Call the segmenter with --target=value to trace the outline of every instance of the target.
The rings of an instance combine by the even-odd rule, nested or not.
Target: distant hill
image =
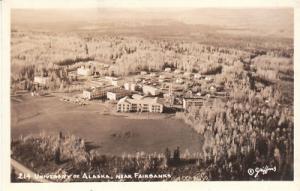
[[[177,33],[181,31],[183,36],[186,32],[186,28],[193,28],[192,32],[215,32],[228,34],[240,35],[269,36],[276,37],[293,38],[294,27],[293,16],[293,9],[283,8],[285,9],[265,9],[261,8],[245,9],[221,9],[217,8],[179,9],[113,9],[104,8],[102,9],[38,9],[13,9],[11,17],[13,29],[20,28],[28,28],[32,30],[53,30],[58,31],[73,30],[106,30],[111,31],[123,29],[128,33],[138,33],[143,29],[155,26],[163,27],[167,26],[160,31],[165,30],[169,27],[175,27]]]

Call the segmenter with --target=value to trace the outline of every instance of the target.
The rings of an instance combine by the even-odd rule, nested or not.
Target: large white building
[[[106,96],[106,93],[108,93],[101,88],[89,88],[84,90],[83,91],[83,98],[90,100],[92,99],[99,98]]]
[[[133,99],[126,96],[127,97],[120,99],[117,105],[117,111],[120,112],[145,112],[162,113],[163,111],[163,104],[160,103],[159,104],[157,96],[156,98],[144,97],[142,96],[133,98]]]
[[[124,97],[130,95],[130,92],[126,90],[122,89],[118,89],[113,91],[108,91],[107,94],[107,99],[112,100],[119,100],[119,99]]]
[[[146,95],[150,95],[155,96],[159,94],[160,93],[159,89],[151,86],[144,85],[142,88],[143,89],[143,93]]]
[[[131,91],[135,91],[136,89],[136,83],[132,83],[128,82],[124,84],[125,91],[126,90]]]
[[[84,90],[83,91],[83,98],[90,100],[93,99],[98,98],[102,98],[107,96],[107,92],[114,92],[118,91],[119,88],[113,87],[97,87],[95,88],[88,88]]]
[[[193,106],[199,107],[203,106],[203,102],[206,100],[202,97],[192,97],[190,98],[183,98],[183,109],[186,110],[190,107]]]
[[[111,83],[113,86],[118,87],[122,86],[124,83],[122,80],[112,80]]]
[[[112,85],[116,87],[119,87],[123,85],[124,83],[122,79],[115,77],[109,76],[105,76],[105,79]]]

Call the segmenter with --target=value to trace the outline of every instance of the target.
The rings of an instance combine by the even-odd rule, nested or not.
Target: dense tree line
[[[115,69],[114,74],[123,76],[143,70],[152,71],[162,70],[166,67],[177,68],[189,72],[199,72],[204,74],[217,73],[220,71],[220,67],[225,66],[231,66],[237,61],[249,58],[253,58],[253,67],[260,73],[264,73],[264,70],[270,70],[266,77],[275,78],[277,71],[288,72],[292,70],[292,65],[291,56],[287,57],[277,53],[277,49],[288,54],[287,44],[279,42],[276,50],[271,48],[262,50],[252,44],[249,49],[239,49],[234,46],[230,47],[217,45],[209,45],[204,43],[179,41],[173,40],[150,40],[138,38],[126,37],[127,38],[107,36],[88,38],[84,36],[66,36],[62,34],[47,35],[38,33],[34,34],[27,33],[23,35],[16,33],[12,45],[12,69],[13,74],[20,72],[18,68],[27,65],[42,65],[48,68],[53,67],[53,64],[64,65],[71,65],[80,61],[98,60],[113,64]],[[249,43],[257,42],[253,39],[249,39]]]

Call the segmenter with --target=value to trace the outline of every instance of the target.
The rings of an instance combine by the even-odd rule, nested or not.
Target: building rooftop
[[[157,88],[153,86],[149,85],[144,85],[143,88],[154,90],[157,90]]]
[[[207,99],[205,97],[201,96],[194,96],[190,97],[185,97],[182,99],[189,100],[202,100]]]
[[[91,87],[84,89],[84,91],[88,91],[91,92],[103,90],[108,90],[114,87],[110,85],[105,85],[107,86],[95,87]]]
[[[135,99],[133,95],[133,98],[130,98],[127,96],[119,100],[118,104],[126,102],[126,103],[137,104],[162,104],[156,96],[155,98],[140,96],[142,97],[135,97]]]

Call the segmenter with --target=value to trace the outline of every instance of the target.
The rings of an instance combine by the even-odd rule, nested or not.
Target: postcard
[[[8,58],[8,64],[2,66],[1,73],[8,83],[2,88],[7,90],[3,121],[7,122],[1,130],[9,132],[2,135],[7,140],[5,156],[7,156],[6,170],[7,190],[23,190],[44,189],[48,185],[58,188],[73,186],[72,190],[95,190],[110,189],[110,185],[121,190],[131,186],[145,187],[149,190],[158,189],[205,189],[205,185],[227,190],[263,185],[263,190],[271,187],[297,190],[298,182],[296,148],[297,139],[295,126],[297,97],[296,78],[297,68],[295,59],[300,55],[295,42],[297,28],[296,21],[299,6],[293,1],[283,4],[256,4],[252,7],[250,1],[236,5],[228,0],[229,6],[194,1],[122,1],[90,0],[84,1],[14,0],[8,3],[4,1],[3,16],[3,47],[9,47],[2,58]]]

